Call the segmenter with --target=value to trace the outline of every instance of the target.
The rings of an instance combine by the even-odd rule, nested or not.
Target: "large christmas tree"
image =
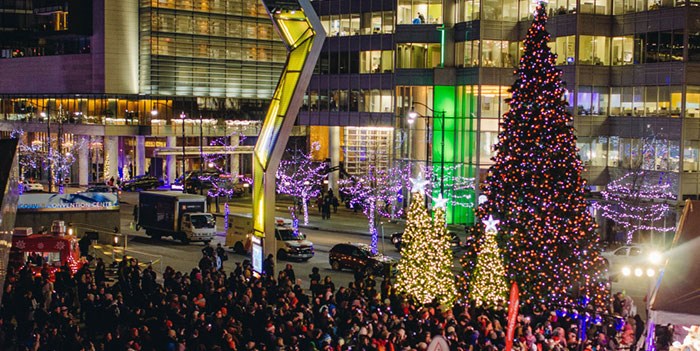
[[[571,305],[591,301],[599,306],[603,305],[606,293],[603,281],[604,265],[599,253],[598,238],[594,232],[595,226],[584,197],[585,181],[581,176],[583,167],[577,151],[571,115],[566,111],[567,102],[562,99],[564,92],[560,70],[554,66],[556,57],[547,46],[550,36],[544,27],[547,19],[544,5],[539,5],[536,10],[535,17],[524,43],[524,50],[512,89],[512,98],[509,102],[510,110],[504,114],[493,164],[489,170],[484,193],[489,200],[479,207],[479,216],[486,219],[490,214],[501,220],[499,237],[506,260],[508,277],[519,284],[522,298],[531,298],[553,306]]]
[[[454,301],[456,294],[454,276],[451,271],[453,265],[449,239],[445,227],[445,202],[439,197],[436,209],[436,221],[434,225],[425,206],[423,188],[426,182],[422,179],[416,180],[411,179],[414,184],[412,191],[412,200],[407,215],[406,226],[402,238],[402,254],[398,264],[398,274],[396,278],[396,287],[398,292],[406,293],[420,303],[429,303],[436,299],[439,303],[449,305]]]

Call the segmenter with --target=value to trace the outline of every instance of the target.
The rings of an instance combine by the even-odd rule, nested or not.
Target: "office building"
[[[230,135],[241,126],[233,120],[257,120],[263,116],[284,59],[284,49],[276,39],[261,3],[244,0],[144,0],[0,1],[4,16],[0,17],[0,86],[2,119],[0,128],[6,133],[21,127],[27,134],[26,142],[45,147],[47,137],[90,145],[82,149],[70,180],[82,184],[115,174],[151,174],[173,180],[180,168],[176,150],[186,141],[189,170],[198,168],[196,152],[200,134],[207,140]],[[308,126],[309,141],[320,141],[333,164],[342,163],[347,173],[360,174],[371,164],[383,167],[408,162],[416,172],[424,165],[439,164],[455,176],[483,181],[498,134],[500,118],[508,107],[506,100],[535,3],[521,0],[320,0],[312,2],[329,36],[298,119],[299,126]],[[559,0],[548,3],[550,44],[563,71],[582,158],[593,197],[610,182],[623,176],[645,150],[641,169],[672,181],[677,201],[700,194],[700,2],[673,0]],[[479,185],[459,192],[460,202],[447,211],[451,223],[472,223]],[[258,124],[250,124],[242,134],[255,135]]]
[[[181,143],[186,144],[186,171],[201,168],[199,145],[208,146],[217,139],[224,139],[223,145],[236,145],[246,136],[255,136],[285,60],[286,51],[277,38],[263,5],[259,2],[244,0],[67,0],[1,0],[0,5],[0,129],[6,134],[20,130],[24,131],[23,142],[45,153],[60,148],[61,153],[78,153],[67,182],[83,185],[108,179],[148,174],[173,182],[182,170]],[[47,182],[46,171],[39,170],[28,175]],[[238,165],[233,154],[230,165]]]
[[[452,169],[453,174],[483,181],[493,155],[492,145],[497,141],[500,118],[508,108],[509,88],[515,78],[513,73],[521,54],[522,42],[530,25],[535,2],[519,0],[451,1],[435,0],[318,0],[314,5],[329,35],[308,92],[306,110],[300,113],[299,124],[330,127],[312,127],[311,137],[330,140],[329,145],[339,144],[346,167],[351,172],[359,159],[368,160],[386,155],[388,162],[403,160],[418,163],[440,164]],[[566,95],[574,120],[580,151],[593,197],[611,181],[622,177],[646,151],[640,167],[654,177],[670,178],[678,201],[699,194],[700,85],[700,3],[695,1],[653,0],[556,0],[548,3],[548,30],[552,35],[550,46],[558,55],[557,61],[568,90]],[[471,223],[479,189],[474,190],[466,203],[447,211],[451,223]],[[372,135],[373,143],[357,142],[357,134]],[[394,148],[379,148],[381,156],[369,149],[384,142]],[[422,116],[409,124],[408,114]],[[675,214],[664,220],[673,226]]]

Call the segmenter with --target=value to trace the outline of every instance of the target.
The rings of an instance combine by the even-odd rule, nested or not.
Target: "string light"
[[[308,225],[309,214],[308,213],[308,204],[310,199],[315,199],[321,195],[323,181],[326,176],[327,164],[322,162],[313,161],[313,152],[320,150],[320,143],[314,142],[311,146],[311,152],[305,153],[298,150],[287,150],[292,155],[291,159],[281,161],[277,172],[277,192],[291,196],[299,200],[303,210],[304,224]]]
[[[368,219],[369,232],[371,235],[371,241],[370,248],[373,253],[377,253],[378,234],[376,226],[376,218],[382,217],[391,218],[399,217],[403,212],[403,207],[401,203],[402,198],[401,191],[407,183],[407,175],[411,173],[405,167],[393,167],[386,169],[382,169],[370,164],[367,173],[360,175],[356,175],[339,181],[340,191],[347,195],[351,207],[358,206],[362,208],[364,214]]]
[[[213,168],[217,170],[216,175],[200,174],[199,180],[200,184],[211,184],[211,188],[207,192],[208,197],[225,197],[230,198],[237,195],[241,190],[235,187],[237,183],[252,183],[251,179],[239,175],[235,178],[224,165],[228,164],[229,153],[236,149],[246,138],[239,130],[235,130],[226,136],[213,139],[209,143],[210,146],[216,146],[227,152],[221,153],[208,153],[203,155],[204,162],[209,168]],[[230,145],[230,141],[232,137],[237,137],[239,145]]]
[[[505,278],[505,269],[501,255],[495,237],[498,231],[496,226],[500,221],[493,219],[493,215],[489,215],[489,218],[482,221],[485,227],[485,232],[479,245],[476,265],[471,280],[471,292],[470,299],[474,301],[476,306],[481,306],[492,307],[501,304],[506,298],[508,291],[508,285]]]
[[[18,149],[19,150],[18,161],[24,172],[44,170],[48,172],[53,179],[55,184],[62,184],[64,179],[70,175],[71,169],[76,160],[75,156],[79,150],[87,146],[86,140],[82,139],[78,142],[65,142],[59,147],[52,147],[48,152],[44,148],[44,142],[33,142],[27,145],[24,141],[24,136],[25,132],[21,129],[14,129],[10,134],[11,138],[15,138],[19,140]],[[54,143],[54,139],[49,136],[46,143]]]
[[[432,199],[432,194],[439,193],[451,202],[452,206],[471,208],[475,207],[474,200],[474,191],[476,182],[474,177],[468,177],[460,175],[464,172],[464,165],[448,165],[434,164],[430,166],[421,165],[422,172],[429,181],[425,192],[428,197]],[[440,169],[443,170],[441,175]]]
[[[398,273],[395,286],[399,292],[405,293],[423,304],[432,302],[436,300],[441,304],[451,306],[456,298],[457,294],[454,276],[452,272],[453,258],[450,241],[446,228],[445,207],[446,201],[441,201],[434,206],[435,219],[432,221],[425,204],[420,177],[418,180],[411,180],[416,186],[412,194],[412,200],[407,213],[407,222],[402,238],[402,254],[398,264]]]
[[[510,110],[504,114],[493,164],[489,170],[483,193],[488,200],[479,206],[477,213],[480,219],[492,214],[501,220],[499,233],[495,236],[505,256],[507,279],[518,283],[522,298],[542,302],[550,306],[578,305],[583,300],[603,308],[606,304],[607,286],[604,276],[604,262],[600,255],[599,239],[584,196],[586,183],[581,176],[584,167],[578,155],[571,116],[567,111],[567,102],[562,99],[564,90],[561,78],[562,72],[555,67],[556,57],[547,46],[550,36],[545,27],[547,18],[544,6],[539,4],[524,43],[524,50],[516,73],[517,78],[511,89]],[[483,224],[479,222],[477,235],[484,236]],[[587,299],[574,298],[582,296]]]
[[[656,178],[646,171],[632,171],[609,183],[606,188],[601,194],[605,202],[596,203],[596,208],[600,209],[602,216],[611,220],[625,229],[627,244],[631,243],[634,233],[641,230],[651,230],[659,232],[666,232],[675,230],[675,220],[671,226],[654,226],[654,222],[660,220],[669,212],[670,208],[666,200],[672,201],[676,199],[671,175],[662,173]]]

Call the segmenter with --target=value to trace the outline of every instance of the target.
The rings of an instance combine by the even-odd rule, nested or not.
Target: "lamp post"
[[[185,163],[185,159],[186,155],[185,150],[185,141],[186,143],[185,134],[185,121],[186,115],[183,110],[180,115],[180,118],[182,126],[182,176],[183,180],[182,185],[183,183],[183,193],[186,193],[186,184]]]
[[[46,106],[47,112],[41,112],[42,117],[46,118],[47,124],[47,134],[46,138],[47,150],[46,158],[48,162],[48,167],[47,171],[48,179],[48,192],[51,193],[53,184],[51,172],[52,167],[52,163],[50,155],[51,151],[50,128],[50,124],[49,105]]]
[[[200,195],[203,195],[203,183],[202,179],[203,175],[203,169],[204,165],[203,156],[203,119],[201,113],[200,114],[199,118],[200,122],[200,138],[199,142],[200,160],[199,184],[200,191]]]
[[[444,194],[444,173],[445,151],[444,147],[445,131],[445,111],[435,111],[426,105],[421,103],[413,102],[417,104],[421,105],[434,114],[438,114],[440,116],[442,124],[441,141],[440,180],[440,193]],[[430,134],[430,120],[436,116],[424,116],[416,112],[414,107],[412,107],[407,116],[407,122],[412,126],[417,118],[424,118],[426,123],[427,132],[426,151],[426,168],[428,167],[430,156],[430,147],[432,143],[432,137]]]

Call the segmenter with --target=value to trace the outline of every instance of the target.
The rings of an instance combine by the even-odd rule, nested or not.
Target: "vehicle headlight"
[[[650,253],[649,257],[649,261],[654,265],[659,265],[662,263],[663,257],[661,253],[657,251],[654,251]]]
[[[630,276],[632,272],[630,267],[624,266],[621,271],[624,277],[625,276]]]

